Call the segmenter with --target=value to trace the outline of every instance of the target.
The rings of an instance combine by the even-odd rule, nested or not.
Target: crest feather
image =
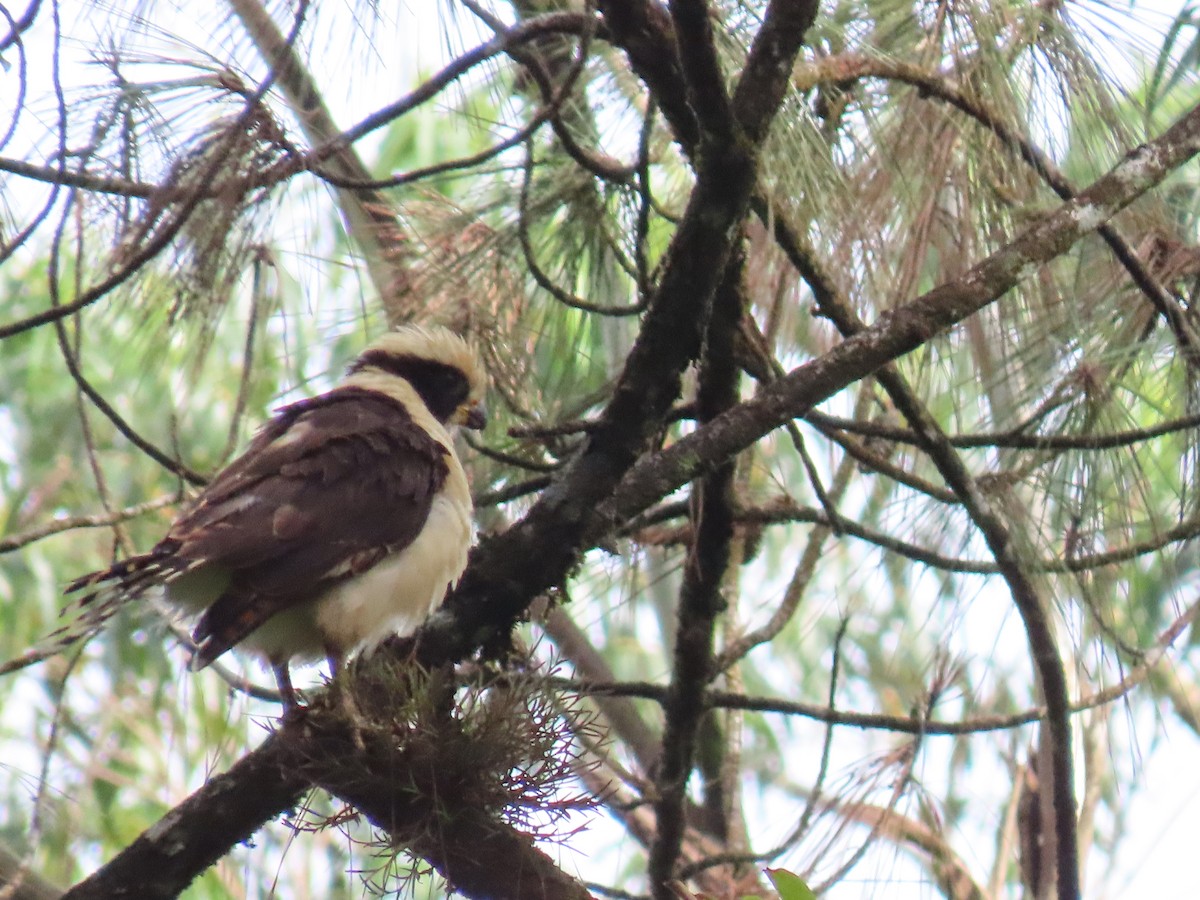
[[[454,368],[463,373],[470,386],[469,400],[480,401],[484,396],[487,380],[479,355],[467,340],[450,329],[436,325],[406,325],[380,336],[370,343],[359,355],[359,360],[380,353],[399,358],[413,357],[443,364]]]

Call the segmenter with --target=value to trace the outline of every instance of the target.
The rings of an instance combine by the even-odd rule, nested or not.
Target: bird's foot
[[[348,723],[355,748],[363,754],[366,750],[363,735],[369,724],[359,708],[345,674],[346,667],[344,657],[335,651],[328,650],[328,659],[331,677],[330,688],[333,693],[334,707],[340,710]]]

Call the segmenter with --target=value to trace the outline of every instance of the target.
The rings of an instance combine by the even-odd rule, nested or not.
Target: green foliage
[[[767,868],[766,873],[779,894],[780,900],[816,900],[816,896],[804,881],[798,876],[784,869],[775,869]]]

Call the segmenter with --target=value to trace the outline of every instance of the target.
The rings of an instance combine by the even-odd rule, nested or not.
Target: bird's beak
[[[462,423],[464,427],[475,430],[481,430],[487,425],[487,414],[486,407],[481,403],[467,407],[462,417]]]

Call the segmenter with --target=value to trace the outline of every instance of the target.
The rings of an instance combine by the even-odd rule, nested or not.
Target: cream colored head
[[[417,390],[431,410],[441,421],[478,428],[482,427],[485,421],[483,400],[486,390],[486,376],[478,355],[468,342],[458,334],[440,326],[408,325],[382,335],[367,346],[349,368],[348,375],[373,370],[406,380]],[[436,374],[450,369],[462,376],[459,385],[446,385]],[[444,397],[451,397],[453,402],[447,406]]]

